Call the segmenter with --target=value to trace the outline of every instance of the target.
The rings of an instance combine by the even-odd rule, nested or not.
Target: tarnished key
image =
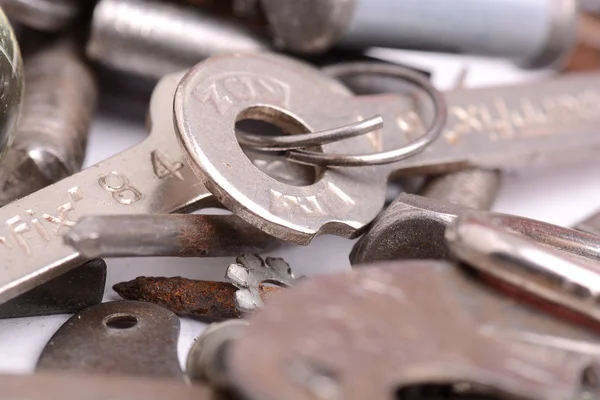
[[[250,223],[281,239],[300,244],[308,244],[315,235],[327,233],[356,238],[379,212],[384,203],[387,181],[389,174],[440,173],[472,166],[493,169],[517,165],[528,165],[563,159],[579,159],[596,154],[600,148],[600,137],[597,133],[600,116],[600,74],[574,75],[526,85],[450,92],[445,95],[450,115],[441,137],[419,154],[394,164],[351,168],[326,168],[314,184],[301,187],[283,184],[254,169],[238,144],[234,131],[236,120],[248,118],[262,119],[278,125],[286,132],[293,134],[335,128],[375,115],[383,116],[384,128],[371,134],[321,146],[325,154],[354,154],[395,149],[414,139],[427,123],[420,120],[411,99],[391,94],[363,96],[351,96],[347,89],[308,65],[280,56],[265,54],[217,56],[197,65],[183,79],[177,91],[174,105],[177,130],[191,167],[223,205]],[[290,152],[289,157],[306,161],[302,152]]]
[[[150,105],[150,117],[151,131],[148,138],[136,146],[32,194],[0,208],[0,302],[5,301],[82,263],[78,253],[62,243],[62,236],[75,222],[79,216],[87,214],[118,214],[167,213],[211,203],[212,197],[184,163],[174,132],[171,115],[173,94],[182,74],[175,74],[166,77],[159,82],[153,94]]]
[[[496,291],[447,262],[414,260],[377,264],[345,274],[317,277],[281,292],[274,302],[252,314],[243,333],[229,344],[225,356],[225,378],[247,400],[292,399],[296,400],[430,398],[426,396],[404,396],[423,390],[428,394],[461,393],[472,399],[487,395],[495,399],[554,400],[597,399],[599,386],[587,385],[586,373],[600,361],[600,338],[598,334],[545,314]]]

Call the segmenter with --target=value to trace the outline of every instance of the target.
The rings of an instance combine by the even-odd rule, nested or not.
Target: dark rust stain
[[[238,318],[242,315],[236,308],[234,302],[236,287],[227,282],[194,280],[181,277],[139,277],[131,281],[114,284],[113,288],[123,299],[151,302],[165,307],[181,316],[204,317],[224,319]]]

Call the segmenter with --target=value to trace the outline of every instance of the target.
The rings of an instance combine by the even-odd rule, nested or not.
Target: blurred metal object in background
[[[131,73],[156,79],[170,73],[185,69],[214,54],[230,52],[251,52],[269,49],[269,45],[250,30],[229,20],[217,18],[192,7],[153,1],[133,0],[101,0],[96,7],[93,18],[90,38],[87,47],[87,53],[89,57],[109,67]]]
[[[10,18],[29,27],[42,31],[48,31],[52,32],[62,30],[70,25],[81,15],[83,11],[91,2],[83,0],[0,0],[0,5]]]
[[[350,26],[338,44],[344,47],[382,47],[407,48],[504,57],[514,59],[522,66],[529,68],[538,68],[550,66],[561,60],[572,48],[576,30],[577,14],[577,0],[458,0],[450,2],[446,0],[356,0],[356,5]]]
[[[19,46],[16,38],[9,21],[0,8],[0,154],[3,154],[11,143],[17,121],[21,108],[24,88],[23,67]]]
[[[579,0],[581,10],[587,12],[598,14],[600,14],[600,1],[598,0]]]
[[[587,13],[582,13],[580,16],[577,35],[577,42],[572,53],[568,58],[565,64],[564,70],[569,72],[576,71],[580,71],[600,69],[600,16]]]
[[[4,205],[79,171],[83,163],[91,119],[97,96],[97,89],[94,77],[76,50],[72,43],[59,41],[42,47],[26,58],[25,74],[26,86],[22,112],[18,123],[14,142],[0,166],[0,205]]]
[[[292,51],[303,53],[313,53],[326,51],[339,39],[348,28],[354,9],[355,0],[305,0],[301,1],[285,0],[261,0],[261,5],[273,33],[276,45]]]
[[[449,174],[433,177],[426,184],[421,193],[421,195],[444,201],[466,207],[482,210],[488,210],[492,206],[500,185],[500,172],[493,170],[477,169],[473,168]]]

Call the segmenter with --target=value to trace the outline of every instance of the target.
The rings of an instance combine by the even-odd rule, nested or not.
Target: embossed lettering
[[[48,241],[50,240],[50,237],[44,227],[37,218],[32,218],[31,223],[36,231],[43,240]],[[35,214],[34,210],[29,209],[25,211],[28,215],[33,217]]]
[[[184,164],[180,162],[173,163],[168,159],[166,155],[157,150],[151,152],[151,161],[153,169],[155,176],[161,179],[172,176],[180,180],[184,180],[184,179],[180,171],[184,166]]]
[[[562,94],[550,97],[544,97],[536,102],[531,97],[523,97],[514,108],[510,107],[503,98],[495,99],[491,107],[484,105],[470,105],[462,107],[451,107],[449,111],[449,128],[443,133],[449,144],[456,144],[461,137],[466,134],[481,132],[488,132],[491,140],[509,140],[521,136],[531,136],[552,135],[557,130],[548,128],[558,125],[574,123],[600,119],[600,92],[589,90],[576,94]]]
[[[108,174],[101,175],[98,180],[99,185],[106,190],[112,193],[112,198],[119,203],[125,205],[133,204],[141,200],[143,196],[136,188],[130,185],[129,181],[125,176],[114,171],[113,171]]]
[[[234,75],[230,74],[215,77],[213,83],[203,88],[199,86],[195,88],[192,94],[196,99],[202,103],[211,105],[220,115],[224,115],[237,101],[261,101],[278,105],[285,107],[289,107],[290,86],[287,83],[270,76],[247,73],[238,73]]]
[[[325,217],[330,216],[336,218],[343,218],[353,208],[355,204],[354,200],[334,184],[329,182],[326,188],[317,194],[308,196],[302,196],[286,195],[273,189],[270,190],[270,210],[275,214],[282,215],[288,213],[295,214],[299,214],[306,217]]]
[[[31,255],[31,250],[27,242],[23,236],[24,233],[30,231],[30,227],[23,220],[20,216],[15,216],[6,221],[6,224],[9,229],[11,235],[14,240],[17,244],[27,255]]]
[[[69,217],[68,213],[74,209],[72,202],[68,202],[56,208],[59,212],[58,216],[54,216],[47,214],[43,214],[42,217],[49,222],[55,224],[56,226],[53,232],[55,236],[60,236],[60,231],[62,227],[69,228],[75,225],[75,221],[72,221]]]

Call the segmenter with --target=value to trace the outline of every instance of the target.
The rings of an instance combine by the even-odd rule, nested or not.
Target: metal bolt
[[[93,75],[70,43],[62,43],[49,44],[25,59],[25,71],[26,87],[22,112],[18,123],[14,142],[0,166],[0,204],[4,205],[79,171],[83,162],[92,113],[96,102],[97,88]]]
[[[268,44],[244,27],[223,19],[205,14],[196,8],[150,1],[134,0],[100,0],[94,12],[90,37],[87,47],[87,53],[89,57],[107,66],[130,73],[157,79],[167,74],[188,68],[206,58],[215,54],[229,52],[248,52],[264,50],[269,48]]]
[[[57,31],[62,30],[69,26],[81,15],[83,10],[90,2],[78,0],[1,0],[0,5],[10,18],[29,27],[43,31]]]

